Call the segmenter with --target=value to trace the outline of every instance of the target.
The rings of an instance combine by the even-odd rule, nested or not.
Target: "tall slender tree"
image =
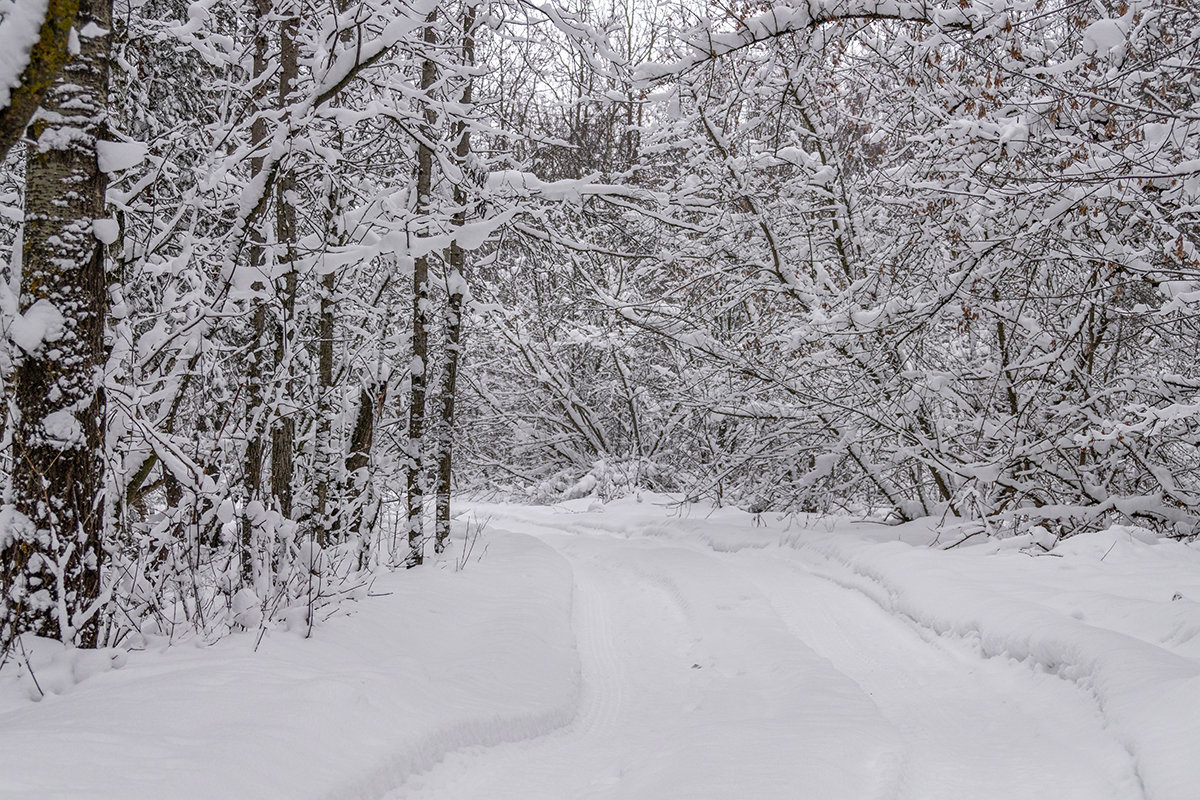
[[[405,565],[412,567],[424,563],[424,532],[423,523],[425,488],[426,400],[428,381],[428,333],[430,302],[429,254],[423,253],[414,259],[412,291],[412,323],[408,446],[410,462],[407,477],[407,535],[409,550]],[[419,229],[416,233],[429,236],[428,217],[432,204],[434,158],[433,141],[436,113],[430,101],[429,94],[438,78],[438,69],[431,50],[437,45],[436,27],[438,12],[436,5],[426,18],[423,39],[430,50],[422,60],[420,85],[424,102],[424,120],[419,145],[413,205]]]
[[[441,386],[440,418],[438,422],[435,536],[435,552],[443,553],[450,534],[455,414],[459,370],[461,361],[465,301],[469,298],[469,288],[465,275],[465,250],[459,238],[467,220],[468,193],[466,184],[471,153],[471,130],[468,120],[462,119],[455,122],[452,139],[455,143],[454,155],[459,175],[453,190],[452,240],[448,249],[446,271],[445,348],[445,365]],[[464,11],[462,17],[461,64],[465,71],[464,84],[459,102],[462,108],[469,112],[473,99],[475,48],[475,32],[478,6],[470,5]]]
[[[19,353],[12,383],[17,416],[13,434],[12,494],[6,501],[0,537],[0,608],[4,640],[26,631],[87,647],[95,646],[100,638],[101,571],[105,555],[105,458],[104,335],[108,290],[105,268],[105,242],[111,242],[113,223],[105,218],[105,174],[99,159],[107,128],[111,0],[82,0],[74,25],[80,52],[67,63],[42,100],[42,110],[31,124],[26,163],[25,212],[20,305],[23,316],[14,324],[13,341]]]
[[[272,431],[271,454],[271,494],[283,517],[291,517],[293,513],[293,481],[295,470],[296,419],[292,397],[297,387],[293,377],[295,369],[294,352],[297,333],[296,305],[298,286],[296,241],[297,227],[295,172],[291,165],[284,165],[277,180],[276,205],[276,236],[281,275],[277,292],[280,302],[280,323],[276,329],[275,352],[275,370],[278,375]],[[279,33],[279,77],[278,96],[280,109],[287,109],[293,101],[299,74],[297,35],[299,28],[299,8],[295,0],[286,0],[278,5],[282,17]]]
[[[243,583],[251,584],[255,581],[256,562],[261,558],[263,547],[262,536],[265,529],[265,507],[263,503],[264,425],[270,425],[270,415],[264,404],[265,373],[270,357],[265,339],[268,319],[270,290],[274,283],[267,280],[268,257],[264,232],[259,221],[251,218],[248,227],[250,269],[252,274],[251,331],[245,375],[248,441],[246,445],[243,478],[245,501],[242,525],[241,576]],[[250,145],[254,152],[250,162],[251,175],[256,179],[263,179],[265,155],[262,151],[269,138],[267,89],[271,56],[272,5],[270,0],[253,0],[254,19],[250,84],[252,88],[253,114]]]

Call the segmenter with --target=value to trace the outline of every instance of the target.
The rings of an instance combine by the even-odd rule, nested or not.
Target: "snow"
[[[135,167],[143,163],[148,153],[148,147],[145,143],[133,142],[99,141],[96,143],[98,163],[100,170],[106,173],[115,173]]]
[[[47,299],[39,299],[22,314],[12,320],[9,329],[9,337],[22,351],[32,355],[38,353],[43,343],[57,341],[65,332],[65,318],[55,305]]]
[[[75,685],[64,679],[38,703],[28,700],[31,682],[7,667],[0,677],[0,795],[5,798],[246,798],[375,798],[454,749],[538,735],[565,725],[574,714],[579,687],[578,663],[570,628],[572,572],[560,555],[529,536],[489,535],[486,559],[470,562],[462,572],[433,569],[383,576],[373,584],[371,597],[349,608],[349,613],[317,626],[311,639],[283,630],[268,631],[255,653],[255,634],[232,636],[208,647],[200,643],[130,653],[124,667],[106,670]],[[53,664],[38,673],[70,672],[79,651],[64,655],[55,643],[34,639],[28,648],[49,651]],[[84,675],[105,667],[103,656],[100,664],[88,663]],[[53,752],[72,754],[70,758],[49,760]]]
[[[303,637],[307,624],[267,630],[256,652],[254,631],[202,646],[148,644],[144,652],[79,653],[39,640],[25,640],[47,696],[40,700],[25,669],[0,671],[0,748],[4,797],[134,797],[377,798],[419,800],[610,798],[616,800],[787,798],[933,800],[1194,800],[1200,767],[1190,750],[1200,692],[1200,549],[1124,526],[1055,543],[1050,535],[994,541],[976,537],[946,551],[962,534],[925,520],[896,527],[821,516],[792,519],[675,503],[654,494],[603,504],[588,495],[547,508],[474,503],[469,516],[485,524],[482,542],[461,572],[456,551],[422,569],[379,576],[370,594]],[[237,607],[252,615],[258,600],[249,592]]]
[[[28,64],[30,54],[40,35],[40,30],[44,20],[49,0],[0,0],[0,108],[7,108],[11,99],[11,92],[19,86],[21,74]]]
[[[107,35],[110,31],[92,21],[90,21],[79,31],[79,35],[85,38],[94,38]]]
[[[929,631],[973,642],[983,655],[1016,659],[1083,687],[1092,695],[1113,735],[1133,756],[1148,799],[1194,797],[1200,771],[1186,744],[1200,701],[1200,650],[1194,637],[1200,630],[1200,605],[1172,597],[1200,596],[1200,550],[1169,541],[1151,546],[1121,528],[1066,541],[1049,556],[1033,558],[1022,552],[999,552],[980,560],[975,553],[944,553],[900,544],[848,547],[840,543],[824,551],[868,581],[869,590],[893,612],[919,621]]]
[[[46,415],[42,423],[42,428],[48,441],[60,449],[69,449],[83,444],[85,440],[85,434],[79,421],[71,410],[61,409]]]
[[[119,239],[119,225],[116,219],[106,218],[108,219],[97,219],[93,220],[93,234],[97,240],[106,245],[112,245]]]
[[[1105,55],[1125,44],[1126,40],[1126,23],[1118,19],[1102,19],[1093,22],[1084,29],[1082,37],[1082,48],[1085,53],[1101,55]]]

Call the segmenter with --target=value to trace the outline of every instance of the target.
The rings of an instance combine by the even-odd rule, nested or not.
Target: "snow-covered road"
[[[681,507],[664,498],[630,498],[603,506],[587,499],[548,507],[475,504],[475,523],[456,532],[486,530],[467,559],[459,537],[448,555],[419,570],[379,573],[366,595],[311,631],[283,621],[211,642],[147,637],[136,651],[67,651],[54,641],[28,640],[30,660],[0,672],[0,800],[740,800],[1194,800],[1200,796],[1200,763],[1194,752],[1200,708],[1200,547],[1123,527],[1072,538],[1046,552],[1024,539],[983,540],[949,551],[927,545],[948,533],[931,520],[897,527],[826,518],[756,520],[736,509]]]
[[[541,526],[540,537],[568,559],[575,575],[574,628],[582,664],[583,686],[580,714],[566,729],[528,740],[458,751],[388,795],[388,800],[565,800],[589,798],[668,800],[804,798],[808,800],[1047,800],[1135,800],[1143,796],[1130,754],[1108,733],[1094,700],[1072,683],[1011,661],[983,658],[964,645],[947,642],[886,611],[853,587],[854,577],[818,574],[830,566],[813,563],[795,550],[720,552],[690,544],[626,538],[576,524],[569,535]],[[537,522],[513,520],[499,523],[514,530],[539,531]]]

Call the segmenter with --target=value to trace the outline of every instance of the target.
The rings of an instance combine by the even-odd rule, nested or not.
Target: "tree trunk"
[[[241,580],[246,585],[253,585],[256,560],[261,551],[259,531],[262,525],[262,510],[257,506],[263,489],[264,424],[269,424],[269,419],[264,419],[263,395],[264,341],[267,317],[265,294],[267,287],[263,281],[255,279],[250,288],[259,294],[253,301],[251,342],[246,374],[246,427],[249,438],[245,454],[243,486],[247,502],[242,522],[241,547]],[[251,144],[257,148],[264,144],[268,135],[267,121],[263,113],[265,90],[263,83],[268,64],[270,0],[255,0],[256,13],[252,80],[256,81],[254,107],[256,115],[251,127]],[[260,227],[251,220],[249,231],[251,272],[261,273],[265,262],[265,238]],[[256,176],[263,170],[264,157],[260,152],[250,160],[251,175]]]
[[[346,506],[344,528],[348,536],[357,538],[360,556],[360,567],[365,565],[371,531],[367,521],[370,516],[368,512],[374,498],[370,467],[370,459],[374,436],[376,409],[384,401],[384,392],[373,386],[363,385],[361,389],[356,417],[349,444],[349,452],[345,460],[346,488],[341,494]]]
[[[11,92],[8,104],[0,109],[0,163],[4,160],[12,146],[20,139],[33,116],[69,59],[69,44],[70,32],[80,11],[80,0],[50,0],[37,42],[32,47],[28,62],[18,79],[18,84]]]
[[[428,356],[427,335],[429,297],[428,257],[424,255],[414,259],[412,306],[412,356],[410,367],[409,462],[407,478],[407,534],[409,549],[406,564],[409,568],[422,564],[424,540],[422,519],[424,499],[423,481],[425,418]],[[435,115],[428,97],[437,78],[436,66],[430,54],[422,63],[421,84],[422,94],[421,101],[426,103],[424,134],[419,144],[415,212],[418,220],[429,211],[431,197],[434,154],[429,146]],[[436,8],[428,15],[423,39],[431,50],[436,44],[435,25],[437,13]]]
[[[435,552],[442,553],[450,534],[451,502],[456,386],[462,350],[463,306],[468,291],[464,275],[465,253],[456,237],[449,246],[447,285],[446,336],[446,365],[442,389],[440,425],[439,429],[436,497]],[[465,185],[467,161],[471,151],[470,128],[462,121],[456,125],[457,142],[455,154],[457,163],[462,174],[454,189],[455,211],[452,222],[454,230],[461,230],[465,224],[467,196]],[[468,69],[474,66],[474,31],[477,7],[471,5],[463,15],[462,63]],[[461,101],[464,110],[469,112],[473,93],[473,79],[468,77]]]
[[[295,411],[292,349],[295,335],[295,307],[297,288],[295,241],[296,237],[295,174],[289,169],[283,169],[277,183],[276,206],[276,237],[281,250],[279,257],[283,275],[280,289],[283,317],[276,336],[275,369],[280,376],[280,397],[276,398],[277,413],[272,431],[271,472],[271,492],[282,516],[292,517],[295,438]],[[288,3],[280,29],[280,58],[279,103],[281,109],[286,109],[291,101],[298,74],[297,49],[295,39],[298,28],[297,8]]]
[[[333,441],[334,387],[334,349],[337,276],[336,272],[322,264],[318,291],[319,302],[317,370],[317,411],[314,451],[316,481],[314,513],[317,543],[323,547],[340,540],[336,511],[341,499],[335,495],[339,488],[338,463],[341,453]],[[334,170],[327,173],[328,185],[325,231],[326,241],[332,246],[344,245],[344,237],[339,176]],[[341,128],[336,125],[331,133],[330,149],[339,154],[344,153],[345,137]],[[335,0],[338,13],[346,13],[349,0]],[[344,45],[352,39],[352,33],[347,29],[340,34],[340,40]]]
[[[316,522],[318,546],[326,547],[335,539],[336,533],[330,514],[330,505],[337,501],[329,495],[334,482],[334,420],[334,327],[334,291],[336,287],[334,272],[330,270],[320,277],[320,317],[317,321],[317,439],[312,458],[316,461],[317,485],[317,506],[313,513]],[[330,193],[330,218],[336,206],[336,194]],[[328,229],[332,235],[335,230],[335,224],[331,217]]]
[[[14,371],[14,400],[19,413],[13,432],[12,498],[0,536],[0,646],[26,631],[86,647],[97,646],[100,626],[100,576],[104,553],[104,329],[107,307],[104,249],[93,233],[93,220],[104,218],[106,178],[99,168],[96,143],[106,132],[111,14],[111,0],[83,0],[76,21],[80,51],[45,94],[42,114],[30,130],[37,143],[29,147],[26,166],[25,223],[20,305],[24,315],[12,337],[23,353]]]

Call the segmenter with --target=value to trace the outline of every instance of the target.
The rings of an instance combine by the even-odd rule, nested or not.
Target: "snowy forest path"
[[[602,800],[770,800],[775,797],[814,800],[961,800],[1138,800],[1142,795],[1130,755],[1108,734],[1094,702],[1074,685],[1015,663],[980,658],[967,647],[928,636],[852,588],[822,576],[805,554],[779,548],[720,553],[694,543],[612,535],[616,532],[513,518],[497,524],[539,536],[569,559],[576,577],[574,624],[582,670],[580,709],[573,723],[559,732],[510,744],[461,750],[387,795],[388,800]]]

